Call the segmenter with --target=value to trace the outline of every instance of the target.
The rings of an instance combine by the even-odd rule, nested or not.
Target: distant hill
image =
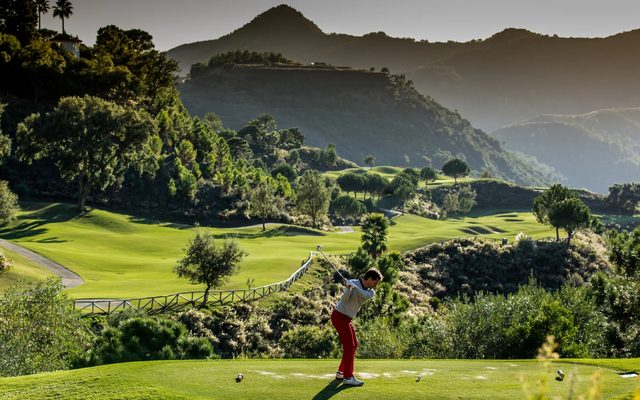
[[[511,125],[490,134],[503,142],[507,149],[525,152],[534,156],[540,161],[553,167],[566,177],[566,183],[571,186],[582,187],[601,192],[606,192],[608,187],[615,183],[640,180],[640,108],[621,108],[600,110],[578,115],[543,115],[527,121]]]
[[[265,12],[235,31],[218,39],[182,45],[168,51],[167,55],[180,63],[183,74],[187,74],[191,65],[197,62],[205,62],[215,54],[240,49],[281,52],[286,57],[306,63],[317,61],[366,69],[387,67],[395,74],[403,73],[414,81],[417,91],[433,97],[450,109],[457,109],[476,126],[486,130],[491,130],[545,113],[575,114],[603,108],[640,106],[640,29],[603,38],[563,38],[538,34],[521,29],[507,29],[486,39],[466,42],[432,43],[405,38],[392,38],[381,32],[357,36],[341,34],[327,34],[296,10],[283,4]]]
[[[384,73],[325,66],[305,66],[292,64],[267,66],[226,64],[218,67],[199,68],[196,75],[179,86],[182,100],[192,114],[201,116],[212,111],[218,114],[226,126],[239,130],[249,120],[264,112],[271,114],[282,126],[299,127],[306,137],[305,143],[316,146],[336,145],[339,155],[362,164],[366,155],[373,154],[377,163],[421,167],[430,163],[439,168],[451,157],[460,154],[465,157],[471,168],[477,171],[488,171],[494,176],[524,184],[540,184],[555,179],[547,174],[543,166],[534,166],[503,150],[499,142],[480,130],[474,128],[457,113],[446,109],[431,98],[422,96],[402,77]]]

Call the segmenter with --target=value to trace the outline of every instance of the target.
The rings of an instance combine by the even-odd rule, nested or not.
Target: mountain
[[[224,63],[219,66],[213,65],[200,70],[178,88],[185,105],[192,114],[202,116],[209,112],[218,113],[225,125],[237,130],[261,113],[270,113],[281,126],[298,127],[306,137],[305,143],[316,146],[336,145],[339,155],[360,163],[369,154],[374,155],[377,164],[407,165],[421,167],[430,163],[439,168],[451,157],[461,154],[473,170],[491,172],[494,176],[526,184],[539,184],[552,180],[539,166],[533,166],[503,149],[498,142],[482,131],[474,128],[457,113],[446,109],[431,98],[420,95],[404,77],[385,73],[322,65],[308,66],[292,63],[260,65],[247,65]]]
[[[527,121],[511,125],[493,132],[492,136],[502,141],[505,147],[512,150],[525,152],[534,156],[540,161],[551,166],[566,177],[566,181],[570,186],[581,187],[600,192],[606,192],[609,186],[615,183],[637,181],[640,176],[640,108],[621,108],[600,110],[578,115],[543,115]]]
[[[629,31],[605,38],[565,38],[538,34],[522,29],[507,29],[486,39],[466,42],[433,43],[406,38],[392,38],[381,32],[357,36],[342,34],[327,34],[299,12],[285,4],[268,10],[237,30],[218,39],[182,45],[168,51],[167,55],[179,62],[183,74],[187,74],[192,63],[206,62],[215,54],[238,50],[279,52],[288,58],[308,63],[317,61],[366,69],[387,67],[395,74],[403,73],[414,82],[415,88],[422,93],[433,97],[450,109],[457,109],[477,127],[490,131],[515,122],[529,119],[541,114],[576,114],[604,108],[640,106],[640,30]]]

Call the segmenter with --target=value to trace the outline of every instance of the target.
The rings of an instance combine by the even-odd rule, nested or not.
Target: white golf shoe
[[[344,379],[343,381],[343,385],[354,386],[363,386],[364,384],[364,382],[357,379],[353,376],[352,377]]]

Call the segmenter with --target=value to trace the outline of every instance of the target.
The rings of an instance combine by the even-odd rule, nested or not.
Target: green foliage
[[[336,216],[342,220],[352,222],[358,219],[362,214],[366,212],[366,208],[363,203],[350,196],[346,195],[340,195],[331,202],[331,209]]]
[[[275,178],[279,174],[285,177],[290,182],[294,182],[297,177],[297,173],[294,167],[287,163],[283,163],[275,166],[271,171],[271,175]]]
[[[640,260],[638,254],[640,247],[640,228],[636,228],[632,233],[610,231],[607,235],[607,242],[609,250],[609,258],[616,267],[613,274],[598,274],[591,281],[591,290],[600,309],[607,317],[606,331],[608,346],[607,355],[615,357],[636,357],[640,355],[640,324],[637,318],[637,311],[640,307]]]
[[[640,200],[640,184],[631,182],[631,183],[616,184],[610,187],[609,188],[609,193],[607,197],[607,201],[617,207],[619,213],[624,214],[633,215]]]
[[[605,343],[601,328],[604,320],[591,300],[585,288],[566,287],[556,292],[549,292],[531,283],[519,288],[517,292],[506,295],[493,295],[482,293],[477,293],[473,302],[465,298],[448,301],[439,310],[438,321],[433,321],[430,317],[420,322],[422,337],[415,345],[422,351],[421,356],[459,358],[530,358],[535,355],[539,344],[549,335],[557,336],[561,345],[558,351],[565,357],[591,357],[600,355]],[[430,340],[434,343],[419,343],[424,340]]]
[[[573,198],[577,198],[576,194],[568,188],[559,184],[555,184],[534,199],[532,211],[538,222],[545,224],[550,224],[550,220],[549,215],[554,206],[565,200]],[[558,231],[559,227],[556,227],[557,240],[559,240],[559,235]]]
[[[62,33],[65,34],[64,20],[70,17],[73,13],[73,6],[69,0],[57,0],[53,8],[53,17],[60,17],[62,24]]]
[[[207,65],[203,64],[196,64],[191,67],[190,77],[193,79],[197,78],[205,73],[207,69],[215,68],[229,64],[257,64],[267,66],[274,64],[295,64],[294,62],[285,58],[280,53],[266,52],[253,52],[236,50],[225,53],[214,55],[209,61]]]
[[[105,327],[95,339],[93,349],[88,358],[84,361],[86,365],[96,365],[134,361],[172,359],[189,359],[208,358],[212,356],[213,350],[211,343],[205,338],[198,338],[190,335],[182,323],[163,318],[145,317],[132,317],[119,322],[115,325]]]
[[[36,33],[36,25],[38,21],[37,8],[35,2],[26,0],[5,0],[0,3],[0,31],[16,36],[22,43],[27,43]]]
[[[455,183],[457,184],[457,177],[463,177],[469,174],[470,170],[467,164],[463,159],[455,158],[448,161],[443,165],[442,170],[445,175],[449,176],[454,177]]]
[[[194,238],[190,240],[185,251],[185,256],[179,260],[174,269],[176,273],[179,277],[187,278],[193,284],[205,284],[206,286],[203,304],[207,303],[209,290],[213,287],[217,287],[228,279],[228,277],[236,273],[239,267],[238,263],[248,254],[238,247],[237,243],[225,240],[221,245],[217,245],[214,241],[213,235],[207,232],[203,233],[198,232]]]
[[[132,164],[142,157],[141,152],[154,133],[155,126],[147,113],[94,97],[68,97],[60,100],[57,107],[43,116],[39,114],[32,114],[18,125],[18,152],[22,160],[29,162],[47,157],[54,161],[61,175],[65,180],[78,182],[78,206],[83,211],[87,194],[93,187],[103,190],[117,182]]]
[[[313,170],[307,170],[298,180],[296,189],[297,197],[297,207],[300,212],[309,216],[312,221],[312,227],[316,228],[318,223],[327,213],[330,202],[330,193],[326,185],[324,180],[318,172]]]
[[[425,180],[425,182],[428,186],[429,181],[435,181],[437,178],[437,171],[433,168],[429,166],[424,166],[420,171],[420,175],[421,179]]]
[[[407,349],[413,338],[411,337],[409,332],[404,325],[399,327],[391,322],[386,318],[376,318],[362,323],[357,324],[357,334],[360,344],[358,350],[357,357],[365,359],[394,359],[406,357]]]
[[[510,293],[516,291],[519,285],[526,284],[531,274],[544,287],[550,289],[558,289],[565,283],[580,285],[598,271],[608,271],[610,266],[602,240],[593,234],[584,233],[577,236],[571,246],[557,242],[535,242],[533,246],[524,245],[521,240],[514,245],[502,245],[493,241],[473,239],[457,239],[408,252],[404,255],[405,263],[415,272],[421,283],[417,290],[426,291],[439,297],[455,297],[459,295],[473,296],[478,291],[494,293]]]
[[[284,332],[278,344],[283,348],[285,358],[324,358],[336,355],[338,347],[337,338],[331,326],[326,325],[322,327],[314,326],[299,326]]]
[[[472,189],[470,185],[463,185],[459,187],[455,186],[444,195],[442,202],[442,206],[445,211],[450,214],[461,214],[463,215],[471,210],[476,204],[476,192]]]
[[[23,375],[69,368],[84,352],[87,347],[88,335],[88,327],[78,311],[73,310],[72,303],[62,291],[61,282],[55,278],[31,283],[19,282],[6,290],[0,305],[0,376],[8,376]]]
[[[258,217],[262,220],[263,230],[266,230],[265,221],[269,218],[276,217],[284,207],[284,198],[276,194],[276,188],[270,179],[264,179],[250,192],[251,214]]]
[[[19,210],[18,197],[10,189],[7,181],[0,181],[0,224],[5,223],[11,222],[15,220],[17,211]]]
[[[0,276],[4,273],[6,273],[13,265],[13,261],[7,257],[2,249],[0,249]]]
[[[591,217],[590,209],[579,199],[575,198],[569,198],[553,205],[548,214],[549,223],[554,227],[563,229],[568,233],[567,242],[570,242],[576,230],[583,228],[587,228],[589,225]]]
[[[362,234],[361,239],[361,246],[371,257],[375,259],[382,255],[387,249],[388,221],[383,214],[366,214],[361,221],[361,230]]]

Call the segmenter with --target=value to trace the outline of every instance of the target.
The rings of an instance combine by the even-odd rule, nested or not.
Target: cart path
[[[62,284],[64,288],[72,288],[80,285],[85,282],[80,276],[61,265],[54,262],[34,252],[5,240],[0,238],[0,246],[4,247],[19,254],[32,261],[49,270],[62,279]]]

